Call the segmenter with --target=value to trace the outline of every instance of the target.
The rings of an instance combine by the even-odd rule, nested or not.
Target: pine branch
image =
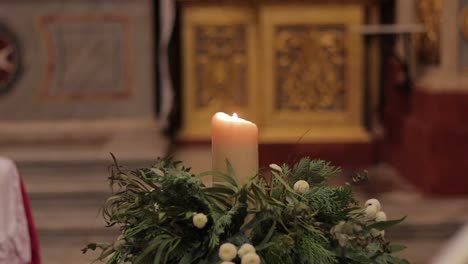
[[[312,160],[308,157],[307,157],[300,160],[294,167],[292,173],[292,179],[291,184],[299,180],[303,180],[307,181],[310,185],[314,185],[323,183],[329,179],[338,175],[341,173],[341,168],[333,166],[328,162],[320,159]]]

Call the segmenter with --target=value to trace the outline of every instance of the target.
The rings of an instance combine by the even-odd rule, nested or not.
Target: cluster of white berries
[[[231,261],[236,258],[237,254],[241,260],[241,264],[260,264],[260,257],[256,253],[255,248],[250,244],[243,244],[238,251],[234,244],[230,243],[225,243],[220,246],[218,255],[223,262],[220,264],[235,264]]]
[[[365,216],[367,220],[374,220],[377,222],[386,221],[387,217],[385,212],[381,210],[382,208],[380,203],[379,200],[373,198],[366,201],[365,206]],[[376,235],[381,234],[382,236],[386,233],[383,230],[379,232],[375,230],[373,235]]]
[[[193,225],[199,229],[203,229],[206,225],[208,221],[208,216],[202,213],[195,213],[192,218]]]

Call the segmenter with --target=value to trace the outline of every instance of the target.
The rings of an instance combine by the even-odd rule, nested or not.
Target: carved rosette
[[[277,83],[276,92],[278,93],[276,107],[280,110],[305,111],[343,111],[345,107],[347,92],[345,88],[345,58],[346,54],[345,45],[345,31],[343,25],[316,25],[305,24],[301,25],[280,25],[275,27],[275,46],[276,66],[275,64]]]
[[[442,5],[442,0],[417,0],[417,14],[418,18],[424,25],[426,32],[423,34],[418,35],[417,41],[417,45],[418,58],[420,62],[427,64],[439,64],[440,60],[440,28]]]
[[[246,26],[241,24],[234,24],[232,25],[197,25],[195,28],[195,50],[196,106],[201,108],[219,105],[245,106],[247,98],[246,86],[248,86],[247,81],[247,65]]]

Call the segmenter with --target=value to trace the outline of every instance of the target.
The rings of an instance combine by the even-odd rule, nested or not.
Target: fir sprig
[[[292,171],[292,175],[291,179],[294,183],[299,180],[304,180],[313,185],[322,183],[333,177],[338,176],[341,172],[341,168],[332,166],[330,162],[324,160],[316,159],[318,160],[313,160],[307,157],[300,160],[294,167]]]

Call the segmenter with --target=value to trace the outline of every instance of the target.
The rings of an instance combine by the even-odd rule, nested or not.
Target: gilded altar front
[[[181,138],[185,140],[205,140],[210,139],[209,120],[216,111],[233,112],[258,124],[262,143],[293,143],[301,139],[301,143],[320,142],[355,141],[364,142],[369,138],[363,124],[363,46],[361,36],[356,28],[363,23],[363,7],[360,3],[342,5],[301,3],[292,5],[262,4],[238,5],[200,5],[192,4],[183,6],[183,14],[184,100],[184,118]]]
[[[210,131],[208,125],[214,113],[219,111],[230,112],[236,112],[241,116],[246,116],[257,121],[256,90],[257,83],[256,62],[256,39],[255,16],[249,9],[237,7],[226,8],[216,7],[192,7],[184,9],[183,22],[183,47],[184,63],[183,73],[184,81],[183,102],[184,116],[182,137],[192,140],[204,140],[210,138]]]

